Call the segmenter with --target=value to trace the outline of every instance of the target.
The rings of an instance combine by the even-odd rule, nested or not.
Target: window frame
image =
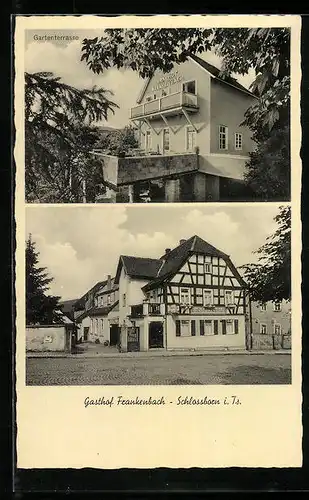
[[[235,297],[234,290],[225,290],[224,293],[224,300],[225,306],[235,306]],[[232,300],[231,302],[227,302],[227,294],[231,294],[232,298]]]
[[[212,266],[211,262],[205,262],[204,265],[204,274],[212,274]],[[209,271],[206,271],[206,266],[209,266]]]
[[[190,125],[186,125],[185,140],[186,151],[189,152],[193,152],[197,145],[197,133],[193,126]],[[190,147],[189,149],[189,133],[192,134],[190,133],[194,134],[191,136],[194,137],[194,145],[192,146],[192,150]]]
[[[267,311],[267,303],[264,303],[260,304],[260,311],[265,312]]]
[[[145,151],[148,152],[152,150],[152,138],[151,129],[149,128],[147,128],[145,134]],[[148,143],[147,139],[149,136],[149,145],[148,147]]]
[[[170,152],[170,131],[169,127],[164,127],[162,130],[162,148],[163,154],[165,151]],[[165,149],[164,146],[165,132],[168,131],[168,149]]]
[[[214,302],[214,298],[213,289],[209,289],[205,288],[203,290],[203,303],[204,307],[209,307],[213,306]],[[205,300],[206,292],[209,293],[210,291],[211,302],[207,304]]]
[[[236,334],[235,327],[235,319],[226,319],[226,335],[234,335]],[[232,324],[230,325],[232,325],[232,332],[228,332],[228,325]]]
[[[235,150],[240,151],[243,149],[243,134],[239,132],[236,132],[234,135],[234,144]],[[238,143],[240,138],[240,147]]]
[[[228,127],[224,125],[219,125],[218,128],[218,139],[219,145],[218,143],[218,148],[220,151],[224,151],[228,150]],[[225,148],[221,147],[221,143],[222,135],[220,134],[224,134],[225,136]],[[225,132],[223,132],[222,133],[221,128],[225,128]]]
[[[265,323],[260,323],[260,334],[264,334],[267,335],[267,324]],[[265,331],[263,331],[263,327],[265,327]]]
[[[191,301],[192,299],[191,295],[191,291],[190,287],[180,287],[179,294],[179,299],[180,305],[191,305]],[[182,291],[184,290],[188,290],[188,295],[189,301],[188,303],[182,302]]]
[[[191,324],[190,319],[180,319],[180,337],[191,337]],[[188,327],[188,332],[184,333],[182,327],[185,322]]]
[[[189,80],[183,81],[182,84],[182,92],[187,93],[193,95],[197,95],[197,80],[195,79],[191,79]],[[193,82],[194,82],[195,87],[195,91],[194,93],[190,92],[189,91],[184,89],[184,86],[192,82]]]
[[[274,323],[273,334],[276,335],[281,335],[282,333],[282,327],[281,323]],[[279,332],[276,332],[276,327],[278,328],[279,326]]]
[[[282,306],[281,302],[274,302],[273,307],[273,311],[276,312],[281,312],[282,310]],[[276,307],[279,306],[279,308]]]

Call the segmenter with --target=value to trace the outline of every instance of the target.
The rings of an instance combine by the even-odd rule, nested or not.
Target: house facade
[[[246,285],[228,256],[197,236],[193,236],[187,240],[181,240],[176,248],[167,250],[159,259],[151,259],[127,256],[120,256],[115,281],[119,287],[119,325],[121,332],[121,351],[133,350],[146,351],[150,349],[185,350],[210,349],[245,349],[249,301]]]
[[[118,307],[119,299],[118,285],[114,284],[114,279],[109,274],[106,280],[98,283],[86,294],[86,298],[81,302],[81,308],[84,304],[84,309],[80,309],[80,313],[76,313],[78,318],[76,320],[80,327],[81,336],[83,341],[97,342],[108,345],[117,345],[119,342],[119,311]]]
[[[266,335],[284,335],[291,334],[291,302],[284,300],[280,302],[268,302],[264,303],[254,302],[251,303],[252,317],[252,334],[255,335],[261,334]]]
[[[243,180],[245,165],[249,153],[254,148],[249,128],[241,126],[246,110],[256,101],[256,97],[231,77],[223,78],[218,69],[196,56],[190,56],[186,62],[174,66],[168,74],[158,70],[146,81],[135,106],[130,111],[130,122],[136,127],[140,150],[142,154],[124,158],[102,157],[104,178],[108,186],[117,188],[123,197],[127,196],[126,201],[139,202],[147,192],[151,201],[218,201],[245,198],[248,194],[244,189]]]

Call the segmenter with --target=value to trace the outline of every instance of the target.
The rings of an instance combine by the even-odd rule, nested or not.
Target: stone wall
[[[30,326],[26,327],[26,351],[71,351],[71,343],[70,334],[67,330],[65,326],[61,325],[41,325],[37,326]]]
[[[287,349],[291,349],[291,335],[287,334],[288,335],[281,335],[259,334],[252,334],[250,341],[250,348],[253,350],[272,350]]]
[[[125,184],[130,184],[141,180],[145,180],[166,177],[176,174],[179,174],[196,171],[198,170],[198,155],[194,153],[195,154],[171,155],[164,156],[162,155],[158,155],[139,157],[134,157],[118,158],[118,186]]]

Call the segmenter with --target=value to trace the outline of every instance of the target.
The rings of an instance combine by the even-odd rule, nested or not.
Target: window
[[[268,304],[264,303],[260,305],[260,310],[263,311],[267,311],[267,305]]]
[[[227,306],[234,305],[234,295],[233,291],[229,290],[226,290],[225,293],[225,305]]]
[[[151,132],[149,129],[146,131],[145,142],[145,147],[146,151],[147,151],[151,150],[152,144]]]
[[[267,334],[267,325],[265,324],[260,324],[260,333],[263,334]]]
[[[281,310],[281,303],[274,303],[273,308],[274,311],[276,312],[280,312]]]
[[[204,302],[204,306],[211,306],[213,303],[213,291],[211,290],[204,289],[203,292]]]
[[[193,151],[195,147],[196,143],[196,133],[195,129],[191,126],[188,126],[186,129],[186,150],[189,151]]]
[[[183,304],[187,305],[191,303],[190,290],[189,288],[181,288],[180,291],[180,303]]]
[[[211,335],[213,334],[212,321],[210,320],[204,320],[204,335]]]
[[[171,150],[170,149],[170,139],[169,130],[168,128],[164,128],[163,131],[163,152]]]
[[[234,321],[229,319],[227,320],[226,321],[226,334],[233,334],[235,333],[234,322]]]
[[[188,320],[180,320],[180,335],[183,336],[191,336],[190,325],[190,321]]]
[[[211,264],[209,263],[205,263],[204,268],[205,274],[210,274],[211,272]]]
[[[277,324],[279,323],[275,324],[274,325],[274,334],[279,335],[281,334],[281,324]]]
[[[241,150],[242,148],[242,134],[240,133],[235,133],[235,150]]]
[[[111,303],[111,295],[108,295],[107,298],[107,305],[110,305]]]
[[[126,307],[126,294],[123,294],[123,307]]]
[[[192,94],[196,94],[196,84],[195,80],[191,81],[190,81],[183,83],[183,92],[191,93]]]
[[[101,334],[103,334],[104,328],[104,320],[102,319],[100,320],[101,324],[101,329],[100,327]]]
[[[226,126],[220,125],[219,128],[219,149],[222,150],[227,150],[228,148],[228,129]]]

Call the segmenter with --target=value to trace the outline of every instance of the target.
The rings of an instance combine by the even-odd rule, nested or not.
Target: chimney
[[[165,251],[165,255],[169,254],[171,251],[171,249],[170,248],[166,248]]]
[[[107,278],[107,290],[110,290],[111,288],[111,275],[108,275]]]
[[[179,241],[179,245],[181,245],[186,242],[186,239],[180,239]]]

